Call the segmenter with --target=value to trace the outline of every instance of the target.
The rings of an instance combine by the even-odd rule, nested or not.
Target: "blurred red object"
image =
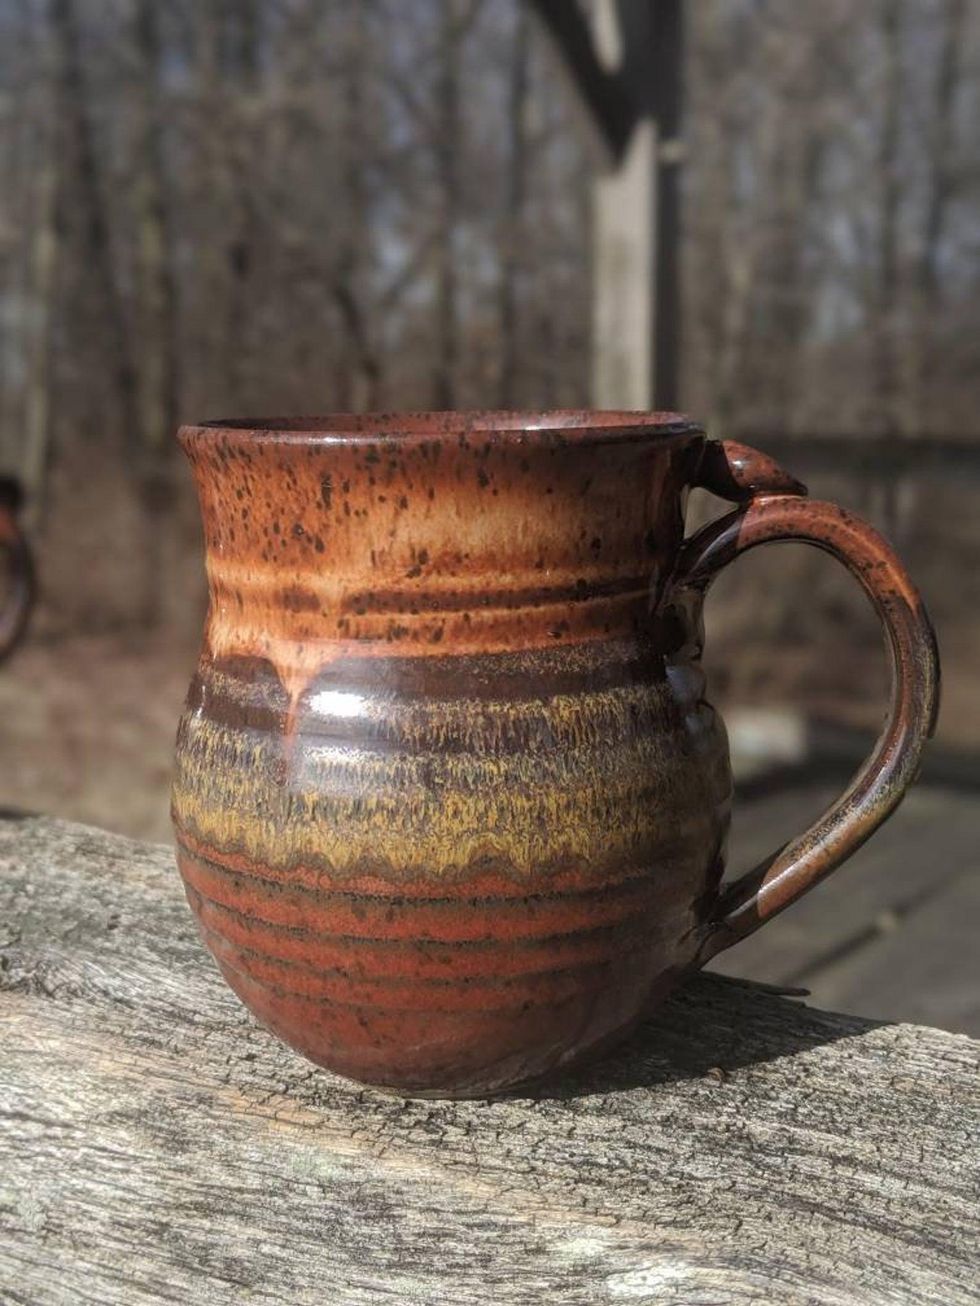
[[[10,654],[24,634],[35,597],[35,572],[32,554],[28,542],[17,521],[17,515],[24,499],[20,484],[14,477],[0,477],[0,556],[4,560],[7,580],[0,602],[0,660]]]

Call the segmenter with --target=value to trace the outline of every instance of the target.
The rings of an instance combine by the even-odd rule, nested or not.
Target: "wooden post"
[[[598,407],[673,408],[677,403],[679,372],[680,297],[679,290],[680,128],[683,47],[682,0],[592,0],[588,16],[576,0],[532,0],[533,7],[558,49],[584,111],[602,146],[594,185],[592,402]]]
[[[593,186],[593,226],[592,403],[599,408],[649,409],[652,405],[655,383],[655,319],[657,183],[657,126],[651,118],[643,117],[634,128],[622,157],[596,177]]]

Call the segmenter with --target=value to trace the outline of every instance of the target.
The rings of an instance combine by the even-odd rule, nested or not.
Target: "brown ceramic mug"
[[[408,1094],[480,1095],[502,1090],[593,1054],[625,1035],[678,978],[756,928],[831,872],[893,811],[913,779],[936,712],[939,664],[929,619],[901,563],[878,533],[837,506],[807,500],[804,488],[765,456],[739,444],[707,441],[701,427],[679,415],[620,412],[489,413],[342,416],[187,426],[179,434],[194,469],[204,517],[210,600],[203,650],[179,731],[173,805],[181,872],[204,937],[229,984],[261,1021],[310,1058],[347,1076]],[[843,796],[813,827],[735,883],[721,887],[732,787],[725,728],[704,697],[700,616],[706,588],[724,564],[760,542],[806,540],[843,560],[873,600],[884,625],[894,665],[891,711],[875,751]],[[739,505],[727,517],[684,539],[685,499],[699,485]]]

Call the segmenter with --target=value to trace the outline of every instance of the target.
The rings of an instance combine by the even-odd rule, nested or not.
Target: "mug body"
[[[229,984],[259,1019],[312,1060],[360,1081],[413,1095],[480,1095],[502,1090],[588,1056],[626,1033],[692,961],[722,873],[732,783],[723,726],[705,699],[697,658],[699,614],[663,602],[683,535],[686,492],[705,443],[701,429],[675,415],[567,413],[376,415],[185,427],[180,438],[193,466],[203,512],[210,604],[201,656],[179,729],[173,804],[180,870],[202,934]]]

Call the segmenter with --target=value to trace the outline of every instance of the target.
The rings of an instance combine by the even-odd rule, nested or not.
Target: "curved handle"
[[[916,776],[924,744],[933,732],[939,701],[939,662],[934,632],[922,602],[901,561],[881,535],[864,522],[834,504],[806,499],[806,490],[765,455],[741,444],[708,442],[695,483],[743,506],[695,534],[682,548],[673,585],[703,594],[720,570],[740,554],[768,541],[793,540],[812,544],[838,557],[864,587],[885,627],[891,663],[891,703],[885,725],[874,750],[842,796],[808,830],[721,892],[716,917],[698,957],[701,963],[747,935],[789,905],[845,861],[895,809]]]
[[[0,554],[6,554],[9,560],[10,581],[9,589],[0,611],[0,661],[12,651],[24,632],[35,596],[35,581],[32,555],[26,539],[18,525],[14,514],[20,497],[13,492],[3,493],[9,483],[0,482]]]

